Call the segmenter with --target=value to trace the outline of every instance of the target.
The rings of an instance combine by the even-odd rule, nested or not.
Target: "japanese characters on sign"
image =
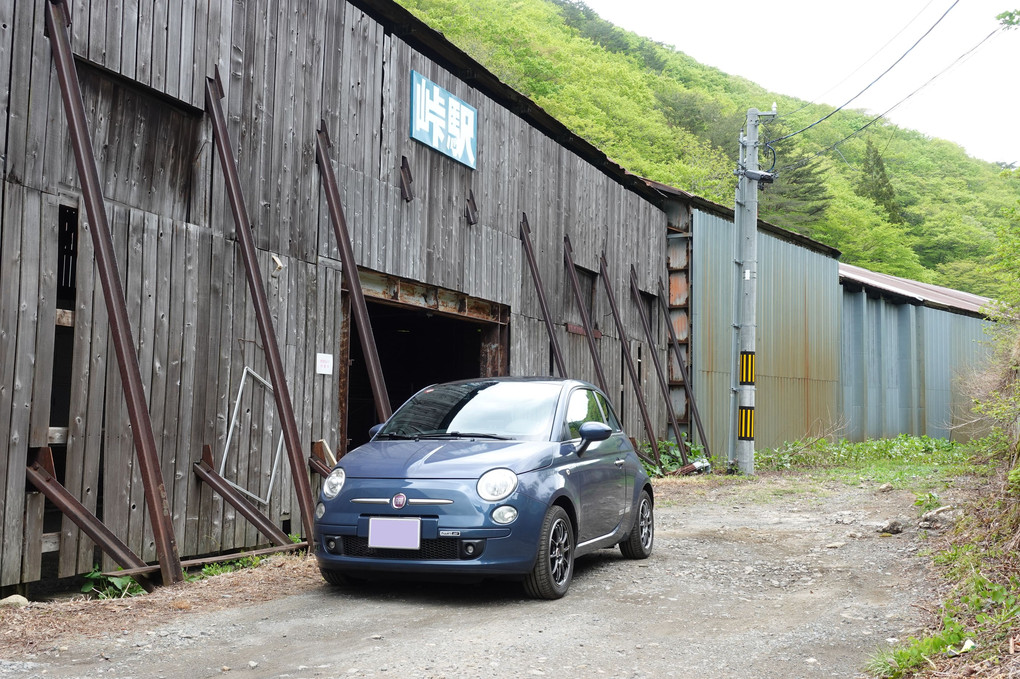
[[[476,169],[477,113],[476,109],[448,92],[412,69],[411,104],[411,137],[473,169]]]

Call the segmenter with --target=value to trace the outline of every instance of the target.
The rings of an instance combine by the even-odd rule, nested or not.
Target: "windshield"
[[[376,436],[383,438],[394,438],[436,436],[467,436],[474,435],[496,438],[535,440],[549,440],[555,410],[560,391],[560,385],[535,382],[502,382],[487,380],[433,386],[416,394],[395,413]]]

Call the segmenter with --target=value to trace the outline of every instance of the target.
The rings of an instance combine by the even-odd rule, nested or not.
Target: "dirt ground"
[[[447,584],[384,581],[353,590],[331,588],[320,579],[313,558],[275,556],[258,568],[162,589],[148,596],[111,601],[65,600],[33,603],[23,609],[0,609],[0,677],[411,677],[546,676],[665,677],[856,677],[876,651],[922,630],[937,584],[919,553],[937,530],[919,530],[914,495],[865,482],[857,486],[817,482],[800,475],[766,476],[736,484],[712,476],[656,482],[656,543],[651,559],[631,562],[612,549],[578,560],[572,589],[562,601],[531,601],[515,583]],[[906,530],[894,535],[879,533],[881,525],[898,518]]]

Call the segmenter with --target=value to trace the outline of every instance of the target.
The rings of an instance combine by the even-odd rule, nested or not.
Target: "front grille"
[[[460,559],[457,539],[421,539],[421,548],[417,550],[403,549],[381,549],[369,547],[367,538],[348,536],[343,536],[343,551],[345,555],[355,557],[403,560],[456,560]]]

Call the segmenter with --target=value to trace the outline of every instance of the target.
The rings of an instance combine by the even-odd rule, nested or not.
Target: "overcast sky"
[[[583,0],[604,19],[636,33],[673,46],[703,63],[753,81],[772,91],[838,107],[858,93],[898,59],[953,5],[953,0],[858,0],[850,4],[816,0],[779,0],[752,2],[737,0]],[[958,143],[972,156],[990,161],[1020,162],[1020,29],[1001,31],[968,56],[887,115],[891,123]],[[1020,8],[1020,0],[959,0],[940,23],[893,69],[848,107],[883,113],[970,50],[997,27],[996,14]],[[766,111],[772,101],[740,103]]]

